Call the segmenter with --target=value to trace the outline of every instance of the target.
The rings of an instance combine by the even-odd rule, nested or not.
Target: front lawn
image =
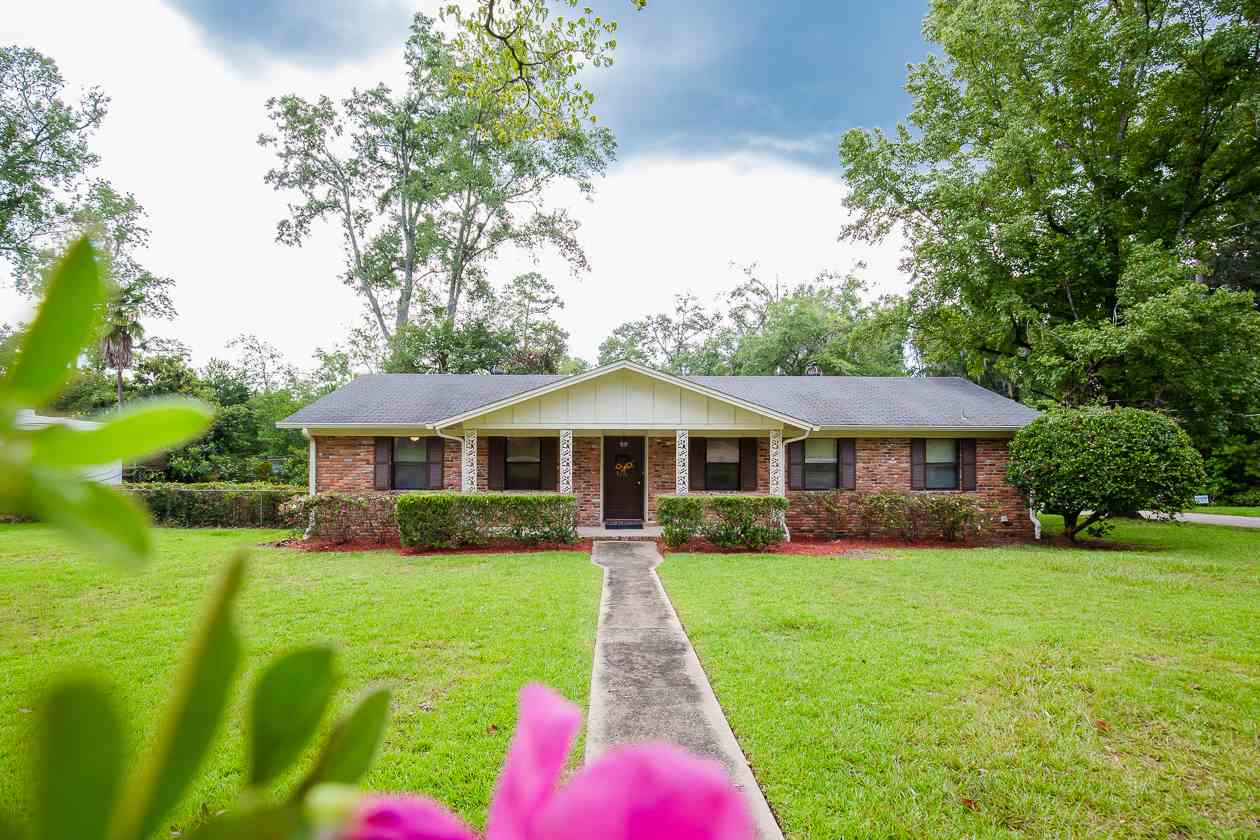
[[[498,556],[404,557],[392,552],[314,554],[254,546],[277,537],[276,531],[157,530],[158,558],[137,574],[126,575],[68,548],[58,536],[38,525],[0,526],[0,814],[25,809],[26,786],[23,776],[33,717],[30,710],[48,672],[84,666],[106,678],[118,691],[122,716],[134,736],[149,736],[188,634],[224,561],[236,548],[250,547],[252,557],[237,609],[249,669],[256,670],[270,655],[316,641],[338,642],[341,686],[333,706],[342,711],[369,683],[393,686],[392,720],[383,752],[365,783],[370,789],[423,791],[438,797],[479,827],[515,720],[515,693],[524,682],[541,680],[586,707],[602,573],[581,552]],[[230,714],[231,740],[222,741],[173,820],[173,829],[196,823],[196,815],[226,807],[242,773],[241,704]],[[238,702],[251,679],[238,679]]]
[[[1197,505],[1188,512],[1197,513],[1230,515],[1241,516],[1260,517],[1260,507],[1250,506],[1203,505],[1201,506]]]
[[[959,550],[891,550],[843,558],[737,555],[673,555],[658,569],[755,772],[789,837],[1258,836],[1260,826],[1260,534],[1217,526],[1123,522],[1108,542],[1135,544],[1124,551],[1026,547]]]

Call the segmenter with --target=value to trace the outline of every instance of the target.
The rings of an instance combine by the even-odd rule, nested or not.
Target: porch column
[[[559,473],[558,480],[560,493],[568,494],[573,492],[573,430],[568,429],[560,431],[559,444]]]
[[[478,432],[474,429],[464,431],[461,461],[461,491],[467,493],[475,492],[477,488],[477,472],[478,460],[477,456],[478,444]]]
[[[781,430],[772,430],[769,435],[769,469],[770,495],[785,496],[784,453],[783,435]]]
[[[676,484],[675,491],[677,495],[687,495],[689,488],[689,432],[685,429],[677,429],[676,434]]]

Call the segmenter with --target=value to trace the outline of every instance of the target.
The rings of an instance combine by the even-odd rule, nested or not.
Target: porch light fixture
[[[409,439],[412,442],[417,442],[419,441],[419,437],[417,436],[410,436]]]

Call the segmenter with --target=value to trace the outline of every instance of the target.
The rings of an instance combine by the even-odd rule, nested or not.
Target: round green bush
[[[1011,444],[1007,480],[1031,498],[1038,509],[1063,516],[1067,535],[1073,540],[1082,529],[1099,536],[1107,529],[1109,517],[1143,509],[1168,516],[1189,508],[1205,480],[1204,463],[1185,432],[1174,421],[1160,414],[1133,408],[1084,408],[1051,410],[1017,433]]]

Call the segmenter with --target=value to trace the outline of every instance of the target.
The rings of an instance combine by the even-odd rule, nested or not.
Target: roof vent
[[[822,375],[821,367],[816,363],[810,363],[806,370],[806,375],[817,377]]]

